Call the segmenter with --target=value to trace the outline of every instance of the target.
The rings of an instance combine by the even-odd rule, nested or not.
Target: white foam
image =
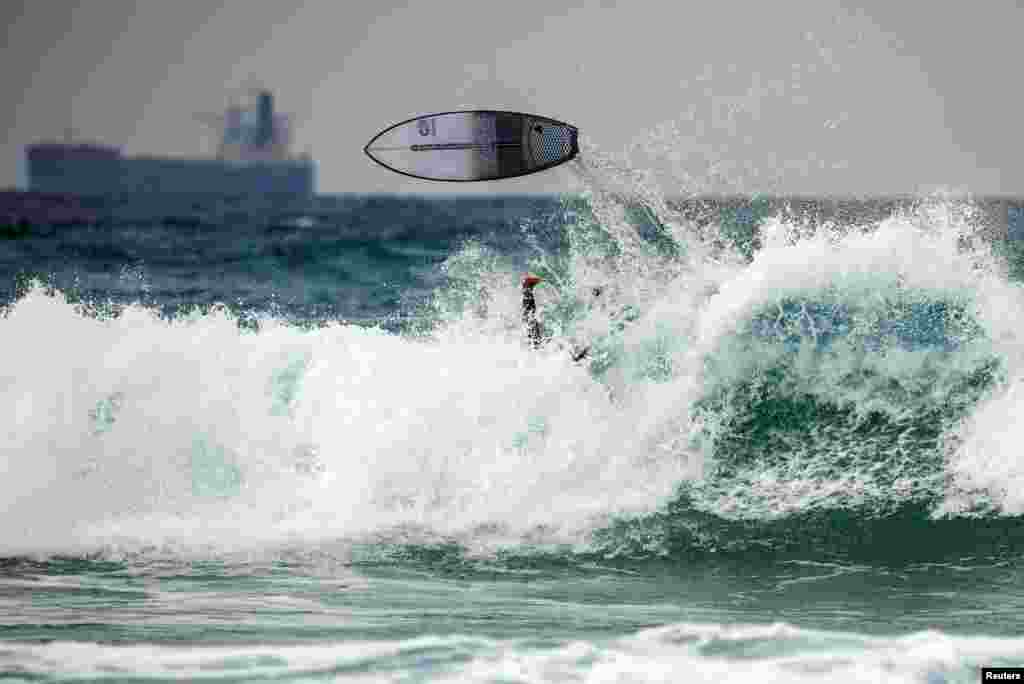
[[[243,332],[222,312],[169,323],[136,306],[114,320],[100,321],[80,316],[62,299],[36,290],[17,303],[2,325],[8,352],[1,363],[3,413],[11,417],[2,449],[3,553],[20,549],[65,550],[103,546],[231,547],[364,535],[396,525],[423,525],[438,533],[458,534],[486,524],[512,539],[543,526],[552,540],[575,542],[593,519],[623,508],[649,508],[670,491],[679,464],[663,457],[637,465],[639,435],[631,429],[642,409],[623,413],[611,404],[604,389],[558,350],[537,354],[525,349],[519,338],[450,328],[431,341],[416,341],[344,324],[306,332],[267,320],[259,333]]]
[[[936,631],[881,637],[803,629],[787,624],[680,624],[645,630],[620,639],[580,640],[542,647],[518,641],[459,636],[427,636],[390,642],[370,641],[309,645],[185,647],[58,642],[47,644],[6,643],[3,660],[25,674],[37,675],[109,676],[112,672],[160,678],[217,679],[227,675],[248,677],[340,675],[384,682],[408,676],[437,681],[605,682],[610,681],[651,682],[743,682],[753,680],[795,684],[828,680],[849,682],[932,683],[976,681],[980,666],[1019,661],[1024,653],[1024,640],[1011,638],[955,636]]]
[[[998,662],[1010,662],[1024,651],[1024,641],[1018,639],[979,637],[957,637],[934,631],[882,638],[848,633],[812,631],[781,623],[770,625],[675,624],[649,630],[605,644],[577,641],[552,650],[527,651],[505,648],[476,658],[445,681],[489,681],[508,679],[536,682],[561,681],[597,682],[618,681],[643,682],[731,682],[764,681],[794,684],[827,680],[848,682],[927,683],[974,681],[981,666]]]
[[[431,338],[410,338],[342,324],[306,331],[266,318],[258,332],[244,332],[222,310],[169,322],[138,305],[113,320],[84,317],[60,296],[33,289],[0,322],[6,352],[0,360],[0,415],[6,417],[0,453],[0,555],[21,550],[62,551],[102,548],[231,548],[372,536],[399,527],[478,541],[585,544],[589,532],[617,514],[652,511],[669,499],[680,480],[701,477],[711,453],[690,447],[691,406],[709,390],[703,364],[756,312],[791,297],[859,302],[909,291],[930,300],[961,303],[987,335],[951,360],[968,366],[986,353],[1001,359],[1014,381],[1024,369],[1021,289],[1008,283],[982,246],[964,250],[961,242],[975,230],[960,212],[929,204],[861,231],[829,226],[808,235],[807,226],[772,218],[764,228],[766,245],[749,264],[723,251],[714,252],[662,201],[654,208],[677,239],[687,241],[687,257],[677,264],[648,253],[607,196],[594,196],[624,250],[615,260],[574,252],[567,281],[537,292],[542,314],[600,282],[607,291],[566,334],[591,340],[614,323],[624,307],[633,307],[636,319],[617,340],[618,357],[599,381],[568,360],[564,340],[539,353],[526,349],[519,330],[517,278],[495,259],[470,249],[449,264],[480,273],[469,307],[442,310],[442,325]],[[1007,513],[1024,511],[1024,473],[1015,454],[1018,395],[998,388],[993,398],[968,416],[950,466],[956,481],[949,509],[962,511],[980,496]],[[761,472],[762,491],[774,491],[756,515],[778,515],[829,500],[829,490],[806,472]],[[867,404],[839,381],[854,352],[804,370],[821,397]],[[912,378],[924,362],[912,353],[892,352],[868,359],[882,377]],[[752,363],[738,353],[724,360],[740,380]],[[855,491],[872,484],[855,472],[834,486]]]

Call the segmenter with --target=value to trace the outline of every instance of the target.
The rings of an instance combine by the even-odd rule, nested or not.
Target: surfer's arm
[[[574,348],[570,353],[571,358],[573,362],[577,362],[583,359],[588,355],[590,347],[589,346],[585,346],[580,348]]]

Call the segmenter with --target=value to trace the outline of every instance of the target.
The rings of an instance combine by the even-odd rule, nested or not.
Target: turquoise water
[[[590,563],[503,562],[397,558],[359,561],[307,549],[268,555],[270,559],[88,561],[79,559],[7,565],[3,585],[5,676],[54,679],[101,678],[111,681],[178,679],[250,681],[267,677],[301,681],[357,677],[386,680],[585,681],[619,677],[629,681],[669,681],[680,676],[736,680],[756,674],[784,681],[806,681],[823,673],[851,681],[977,681],[977,665],[1019,663],[1021,592],[1006,589],[1020,582],[1019,570],[1000,562],[925,563],[897,568],[834,562],[739,560],[642,564],[631,569]]]
[[[574,198],[322,198],[314,208],[241,210],[192,202],[188,217],[156,207],[116,206],[99,226],[43,231],[0,241],[6,283],[0,364],[0,503],[0,678],[12,681],[726,681],[975,682],[981,666],[1024,663],[1022,552],[1019,382],[1024,362],[1018,244],[996,237],[1020,218],[1014,203],[924,197],[897,202],[742,198],[673,202],[639,184],[627,200],[621,189],[633,177],[608,164],[578,163],[588,192]],[[538,352],[526,346],[520,327],[518,279],[526,267],[546,277],[536,296],[550,342]],[[568,351],[588,345],[586,361],[573,364]]]

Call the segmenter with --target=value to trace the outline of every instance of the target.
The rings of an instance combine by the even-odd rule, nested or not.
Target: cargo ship
[[[58,142],[39,142],[26,148],[28,189],[32,192],[87,196],[120,196],[146,193],[238,196],[275,195],[303,198],[311,197],[315,191],[316,164],[309,156],[294,156],[290,151],[290,118],[275,112],[273,93],[261,89],[247,104],[231,104],[223,114],[215,117],[221,135],[216,156],[208,158],[145,156],[127,156],[117,147],[68,139]]]

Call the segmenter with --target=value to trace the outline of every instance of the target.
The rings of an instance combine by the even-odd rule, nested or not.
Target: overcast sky
[[[575,188],[572,174],[564,168],[498,183],[448,185],[410,179],[376,166],[361,150],[379,129],[418,114],[465,108],[509,109],[546,115],[576,124],[590,144],[608,154],[647,150],[662,168],[672,168],[683,190],[842,194],[922,192],[945,188],[983,194],[1024,194],[1020,36],[1024,11],[1014,0],[985,0],[981,3],[873,0],[857,3],[832,0],[759,2],[463,0],[261,2],[256,0],[37,0],[2,4],[5,33],[0,60],[5,95],[0,102],[0,119],[6,133],[0,153],[0,187],[24,184],[23,145],[74,128],[80,137],[122,146],[127,154],[211,155],[216,139],[193,116],[223,109],[232,91],[257,82],[276,92],[280,109],[296,115],[296,147],[319,160],[319,192],[556,191]]]

